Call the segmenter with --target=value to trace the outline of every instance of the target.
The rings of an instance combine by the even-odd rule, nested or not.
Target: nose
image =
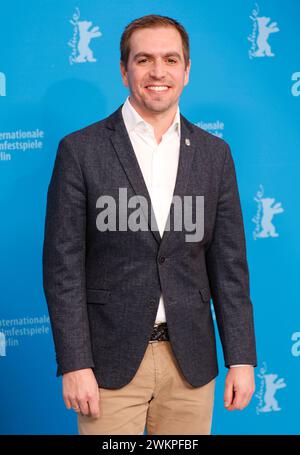
[[[150,74],[150,76],[156,79],[160,79],[164,77],[166,73],[165,71],[164,64],[164,63],[158,60],[156,60],[151,67]]]

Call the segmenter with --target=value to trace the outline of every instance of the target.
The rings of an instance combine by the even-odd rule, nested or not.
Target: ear
[[[191,65],[191,59],[189,59],[189,62],[185,70],[184,82],[184,86],[186,86],[188,84],[189,80],[189,76]]]
[[[127,88],[128,86],[128,81],[127,72],[124,65],[122,61],[120,61],[120,69],[123,82],[123,83]]]

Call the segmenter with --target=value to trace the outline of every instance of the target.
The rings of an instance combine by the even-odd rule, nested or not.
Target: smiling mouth
[[[149,85],[145,87],[147,91],[154,93],[166,93],[171,87],[167,85]]]

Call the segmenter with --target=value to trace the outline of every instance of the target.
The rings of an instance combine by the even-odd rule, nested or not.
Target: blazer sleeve
[[[251,364],[257,367],[256,345],[254,328],[253,309],[249,288],[249,273],[246,255],[246,246],[242,213],[237,183],[235,168],[229,145],[225,141],[225,156],[222,176],[220,184],[217,210],[212,241],[206,253],[206,262],[212,297],[216,316],[216,320],[221,341],[226,368],[236,364]]]
[[[85,262],[86,210],[86,193],[84,181],[78,158],[65,138],[60,141],[57,152],[52,175],[48,189],[43,250],[43,285],[49,312],[56,353],[57,369],[57,376],[75,370],[94,367],[87,313],[85,275]]]

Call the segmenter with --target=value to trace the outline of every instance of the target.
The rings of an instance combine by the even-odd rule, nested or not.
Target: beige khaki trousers
[[[99,388],[99,397],[100,418],[94,418],[78,414],[78,432],[82,435],[143,435],[146,426],[147,435],[210,435],[211,429],[214,399],[215,379],[200,387],[193,387],[186,380],[181,371],[169,341],[150,341],[140,365],[135,375],[128,384],[118,389]]]

